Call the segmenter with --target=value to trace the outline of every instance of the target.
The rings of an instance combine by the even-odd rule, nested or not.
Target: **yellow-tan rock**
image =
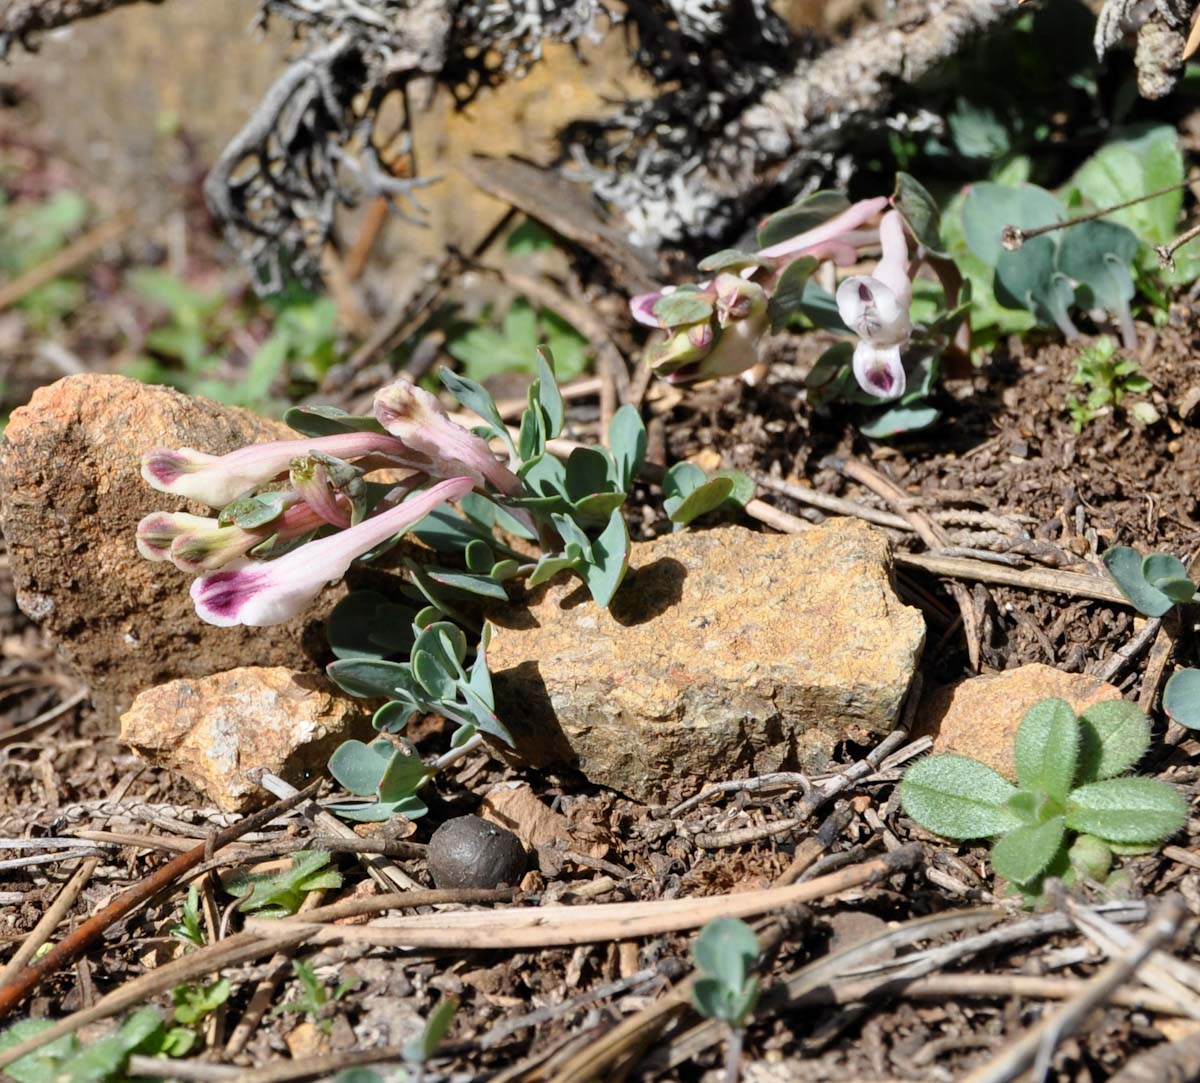
[[[973,677],[933,692],[922,706],[918,721],[918,733],[934,735],[934,752],[955,752],[973,757],[987,764],[1011,780],[1015,781],[1013,750],[1017,728],[1030,707],[1046,697],[1066,700],[1077,713],[1098,702],[1122,698],[1118,689],[1094,676],[1062,672],[1044,664],[1034,663],[998,674]]]
[[[141,693],[121,719],[121,738],[142,760],[180,775],[224,811],[241,812],[266,804],[272,798],[245,776],[246,770],[263,767],[299,788],[324,770],[329,756],[344,739],[367,736],[371,725],[361,702],[342,695],[323,677],[294,672],[284,667],[244,667],[206,677],[178,679]]]
[[[894,726],[917,662],[926,632],[921,613],[900,603],[890,584],[890,550],[883,534],[857,521],[839,520],[799,535],[761,534],[736,527],[676,534],[634,545],[629,575],[608,610],[598,609],[576,579],[559,578],[535,594],[527,610],[494,614],[497,630],[489,652],[501,716],[515,735],[520,757],[534,764],[575,763],[590,780],[642,800],[656,800],[672,783],[709,781],[789,766],[823,768],[839,740],[865,740]]]
[[[140,455],[151,448],[187,446],[218,455],[252,443],[297,437],[293,430],[244,410],[114,375],[85,374],[67,377],[37,391],[28,405],[15,410],[0,445],[0,525],[7,544],[18,606],[46,630],[91,688],[93,704],[114,721],[140,691],[176,677],[197,677],[247,664],[321,667],[328,658],[323,619],[345,588],[331,587],[311,610],[285,624],[269,628],[218,628],[201,621],[194,613],[188,590],[193,577],[168,564],[141,559],[134,544],[138,520],[155,510],[214,514],[205,507],[154,491],[140,476]]]

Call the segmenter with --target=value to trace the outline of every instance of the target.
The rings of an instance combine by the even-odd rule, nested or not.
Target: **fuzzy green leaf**
[[[991,768],[969,757],[955,754],[941,754],[919,761],[907,770],[900,786],[901,802],[906,813],[926,829],[948,838],[964,839],[990,837],[1003,834],[1021,827],[1024,821],[1015,811],[1005,805],[1018,790]]]
[[[1187,804],[1181,793],[1173,787],[1156,779],[1135,777],[1111,779],[1090,784],[1074,790],[1068,800],[1066,810],[1067,825],[1073,829],[1095,835],[1106,841],[1121,843],[1160,843],[1180,829],[1187,820]]]
[[[1137,762],[1149,747],[1151,733],[1149,720],[1136,705],[1122,700],[1111,700],[1096,704],[1086,709],[1079,717],[1081,742],[1078,777],[1082,784],[1112,778],[1125,772]]]
[[[1020,827],[997,841],[992,852],[993,869],[997,874],[1018,885],[1027,885],[1047,869],[1061,848],[1065,837],[1066,825],[1062,814],[1048,819],[1045,823]]]
[[[1033,705],[1025,715],[1016,733],[1014,755],[1017,778],[1022,789],[1034,791],[1040,790],[1061,803],[1065,799],[1074,783],[1080,743],[1079,728],[1073,709],[1063,699],[1047,698]]]

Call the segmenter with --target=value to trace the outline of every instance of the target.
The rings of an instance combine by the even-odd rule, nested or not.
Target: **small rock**
[[[431,836],[427,852],[427,866],[436,886],[443,889],[470,888],[494,888],[502,884],[517,885],[525,872],[527,857],[521,842],[513,832],[477,816],[469,815],[447,820]]]
[[[179,774],[225,811],[242,812],[268,803],[270,796],[244,776],[248,769],[262,767],[299,787],[324,770],[329,756],[342,741],[370,733],[370,723],[361,702],[339,694],[324,678],[277,667],[245,667],[198,679],[182,678],[143,692],[121,719],[121,738],[141,759]]]
[[[933,752],[954,752],[973,757],[987,764],[1015,782],[1013,748],[1017,729],[1026,712],[1040,700],[1053,697],[1066,700],[1077,713],[1098,702],[1122,698],[1118,689],[1094,676],[1062,672],[1044,664],[1034,663],[998,674],[973,677],[933,692],[922,706],[918,717],[917,734],[934,735]]]
[[[91,688],[94,706],[115,718],[142,690],[174,678],[202,676],[241,665],[300,665],[306,658],[319,665],[328,659],[322,620],[344,589],[330,588],[312,612],[273,628],[216,628],[196,617],[188,593],[192,577],[167,564],[145,561],[135,550],[135,529],[143,515],[158,510],[213,514],[208,508],[154,491],[140,476],[140,456],[150,448],[187,446],[218,455],[255,442],[296,437],[294,430],[246,411],[114,375],[85,374],[68,377],[35,392],[29,404],[14,411],[0,447],[0,528],[7,542],[18,605],[48,632]]]
[[[496,630],[489,652],[500,714],[514,734],[520,759],[538,766],[574,762],[590,780],[646,802],[659,799],[668,784],[717,780],[791,766],[820,769],[843,738],[866,739],[893,727],[918,660],[925,633],[920,611],[900,604],[889,581],[890,553],[885,535],[858,521],[837,520],[800,535],[772,535],[735,527],[675,534],[633,546],[630,572],[608,611],[597,608],[575,578],[556,580],[534,595],[528,610],[493,613]]]

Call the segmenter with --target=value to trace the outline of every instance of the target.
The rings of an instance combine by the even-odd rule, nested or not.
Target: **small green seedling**
[[[697,518],[725,507],[743,507],[753,497],[755,488],[752,479],[738,471],[727,470],[708,475],[699,466],[682,461],[669,469],[663,483],[664,509],[677,530],[681,530]]]
[[[1143,558],[1136,550],[1122,545],[1107,549],[1102,557],[1105,566],[1118,587],[1140,613],[1150,617],[1161,617],[1175,605],[1197,602],[1197,585],[1190,580],[1186,566],[1175,556],[1168,554],[1150,554]]]
[[[330,1034],[333,1027],[332,1008],[359,983],[357,978],[342,979],[331,992],[318,978],[312,966],[301,960],[294,960],[293,968],[302,989],[295,999],[278,1005],[271,1012],[272,1016],[290,1013],[300,1013],[310,1016],[323,1033]]]
[[[54,1039],[4,1068],[5,1075],[17,1083],[115,1083],[126,1078],[126,1070],[130,1056],[135,1053],[154,1055],[161,1053],[165,1032],[161,1013],[156,1008],[145,1008],[136,1012],[115,1032],[84,1044],[73,1034]],[[0,1033],[0,1053],[34,1037],[54,1024],[48,1019],[27,1019],[16,1023]],[[163,1077],[170,1076],[170,1066],[164,1063]]]
[[[1140,374],[1136,360],[1116,358],[1116,345],[1109,336],[1103,336],[1091,346],[1081,351],[1075,362],[1075,371],[1071,379],[1072,385],[1089,388],[1084,399],[1072,396],[1066,400],[1066,407],[1071,416],[1073,430],[1079,434],[1086,424],[1110,412],[1111,408],[1119,406],[1127,394],[1146,393],[1153,386],[1147,378]],[[1130,414],[1141,424],[1154,424],[1159,418],[1158,412],[1148,403],[1143,402],[1134,407]]]
[[[752,929],[741,920],[729,918],[711,920],[702,930],[693,947],[693,959],[699,975],[692,988],[692,1004],[701,1015],[726,1023],[730,1033],[727,1049],[725,1079],[737,1079],[745,1028],[756,1007],[761,990],[760,982],[754,971],[762,949]]]
[[[1163,709],[1171,720],[1189,729],[1200,729],[1200,669],[1188,668],[1177,670],[1166,683],[1163,694]]]
[[[170,935],[196,947],[203,947],[207,940],[204,930],[200,910],[198,885],[192,884],[189,889],[183,908],[181,920],[169,928]]]
[[[166,1056],[184,1057],[195,1048],[204,1020],[228,1001],[232,991],[231,983],[225,979],[220,979],[208,985],[184,984],[175,986],[171,992],[174,1009],[173,1025],[164,1030],[159,1051]]]
[[[225,884],[226,890],[241,899],[237,908],[247,913],[255,913],[261,917],[284,917],[297,913],[310,891],[335,889],[343,884],[341,874],[330,866],[330,853],[323,851],[300,851],[292,856],[290,868],[270,873],[235,873]]]
[[[393,1070],[394,1074],[384,1077],[372,1069],[362,1068],[346,1069],[334,1078],[334,1083],[422,1083],[426,1062],[432,1058],[448,1032],[459,1003],[455,997],[444,997],[432,1011],[421,1032],[407,1043],[404,1049],[403,1057],[411,1070],[411,1074],[403,1069]]]
[[[993,769],[970,757],[954,754],[934,755],[911,766],[901,782],[900,795],[905,812],[920,825],[943,837],[955,839],[991,838],[993,869],[1032,902],[1041,897],[1043,880],[1052,875],[1070,883],[1082,878],[1104,882],[1114,852],[1142,852],[1160,845],[1187,822],[1187,803],[1174,787],[1153,778],[1121,777],[1142,757],[1150,742],[1150,721],[1132,704],[1120,700],[1098,703],[1077,717],[1065,700],[1050,698],[1033,705],[1022,720],[1015,739],[1016,787]]]

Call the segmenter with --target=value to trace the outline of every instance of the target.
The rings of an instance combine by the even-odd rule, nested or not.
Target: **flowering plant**
[[[838,397],[889,408],[874,421],[877,436],[930,423],[938,414],[910,408],[931,390],[936,357],[963,326],[967,307],[959,301],[960,276],[939,243],[937,207],[920,183],[900,173],[894,195],[851,202],[837,192],[820,191],[766,219],[757,230],[758,250],[726,249],[700,261],[699,269],[713,274],[709,280],[634,296],[629,305],[636,321],[664,331],[647,349],[647,364],[670,382],[685,383],[744,372],[757,362],[759,341],[765,333],[783,331],[802,318],[817,325],[854,334],[855,343],[836,346],[818,361],[809,383],[810,397],[818,405]],[[937,274],[952,309],[925,327],[915,324],[910,313],[914,276],[923,263]],[[832,296],[815,282],[814,275],[823,264],[851,269],[875,248],[881,253],[869,273],[853,273],[843,278]]]

